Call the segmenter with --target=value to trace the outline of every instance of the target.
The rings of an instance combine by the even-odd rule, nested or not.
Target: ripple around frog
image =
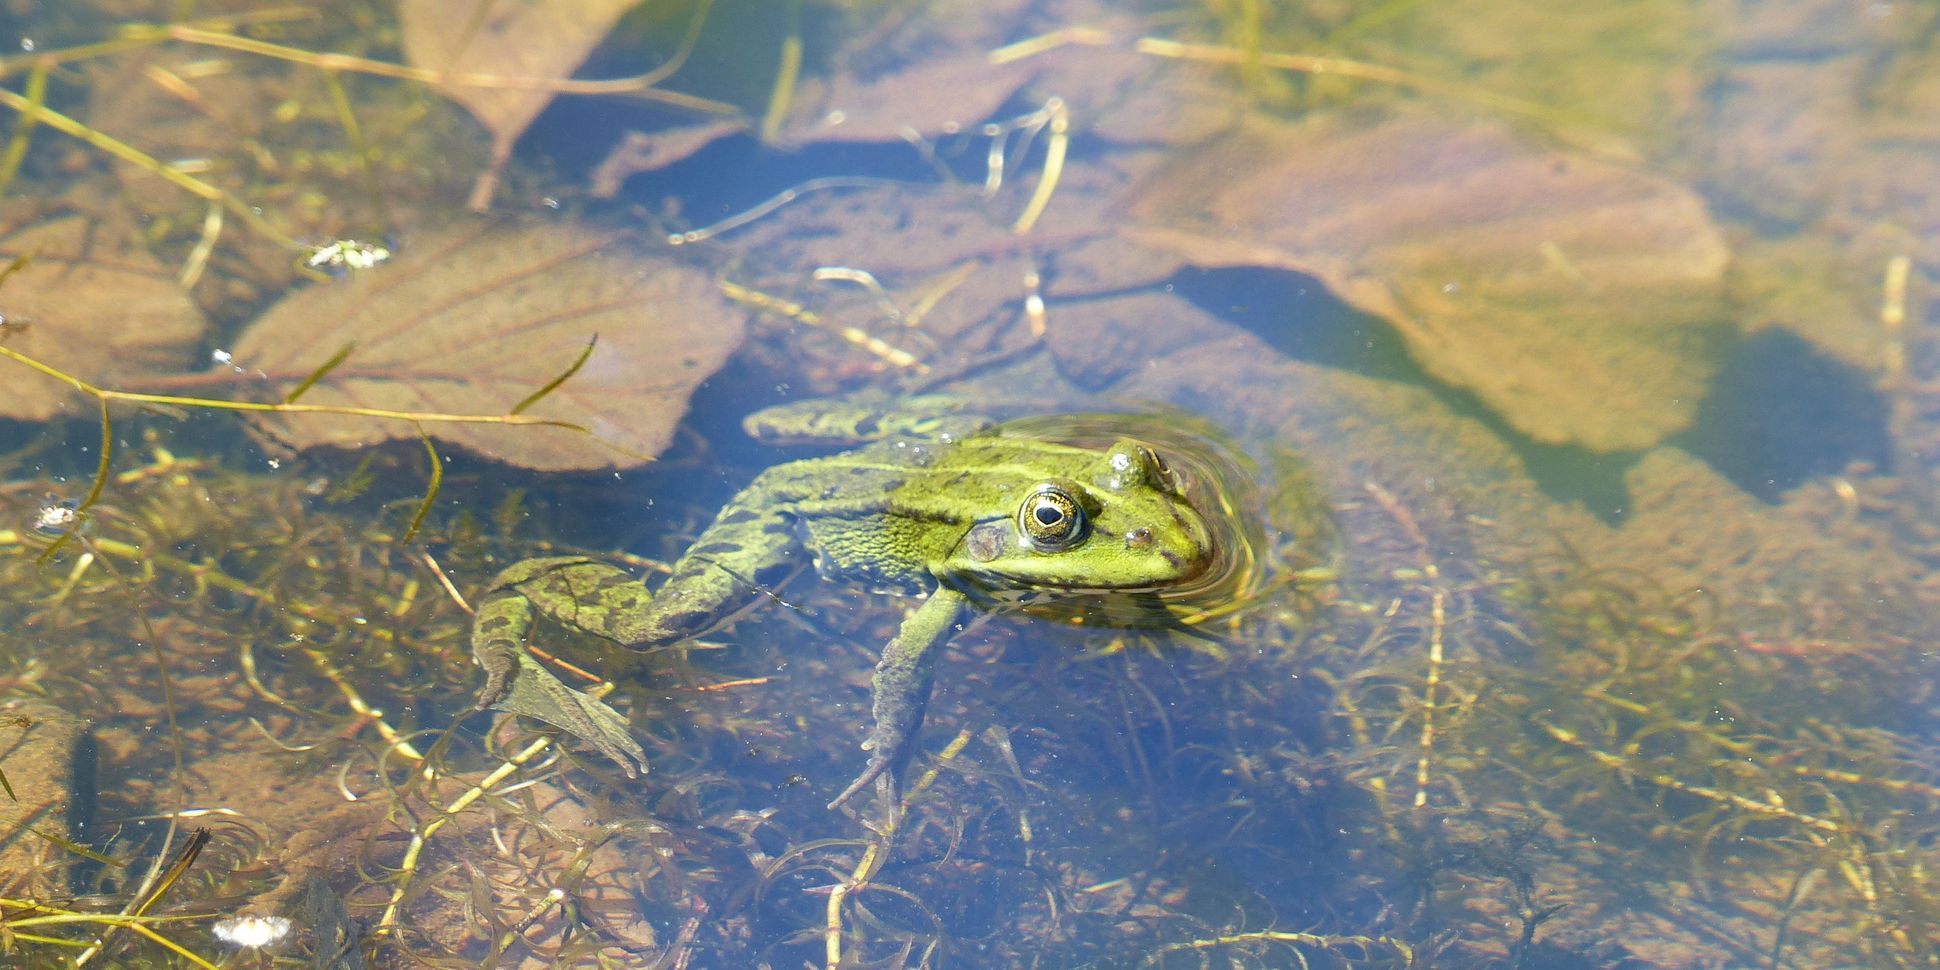
[[[1175,412],[1050,414],[1007,421],[986,433],[1102,450],[1119,438],[1132,437],[1151,445],[1181,478],[1190,504],[1203,512],[1212,531],[1216,561],[1196,579],[1138,595],[1107,592],[1062,596],[1018,607],[1026,616],[1120,628],[1176,625],[1209,612],[1222,612],[1257,601],[1288,571],[1333,568],[1339,556],[1339,533],[1323,500],[1299,460],[1276,454],[1272,502],[1268,502],[1262,470],[1223,432],[1203,420]]]

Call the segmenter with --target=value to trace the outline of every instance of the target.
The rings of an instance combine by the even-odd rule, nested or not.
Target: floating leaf
[[[204,332],[205,320],[171,274],[124,235],[79,215],[7,229],[0,237],[0,265],[17,265],[0,284],[0,338],[9,348],[104,385],[178,370],[187,363],[189,346]],[[20,367],[0,367],[0,414],[17,419],[44,419],[66,411],[77,400],[53,387],[46,378]]]
[[[399,0],[404,53],[413,66],[444,72],[526,79],[565,79],[572,74],[636,0]],[[446,82],[433,85],[444,95],[466,107],[493,136],[492,160],[475,188],[471,202],[475,210],[487,207],[497,174],[510,155],[514,143],[554,97],[552,92],[536,86],[484,86]]]
[[[232,354],[237,365],[278,385],[279,397],[314,372],[347,342],[356,349],[303,395],[301,403],[452,413],[505,414],[573,365],[596,335],[599,342],[577,374],[522,412],[590,427],[600,441],[566,429],[442,423],[424,423],[426,433],[506,462],[549,471],[632,466],[664,449],[693,389],[717,369],[742,340],[744,321],[720,296],[710,274],[651,255],[638,240],[568,225],[482,226],[471,224],[415,240],[385,267],[299,292],[271,308],[242,336]],[[275,415],[275,434],[302,446],[360,447],[388,439],[418,437],[413,424],[326,415]]]
[[[1405,116],[1371,125],[1333,118],[1292,125],[1257,119],[1163,168],[1138,191],[1136,238],[1172,248],[1198,264],[1276,266],[1317,276],[1351,305],[1388,320],[1404,337],[1412,354],[1433,376],[1474,393],[1505,419],[1538,441],[1612,450],[1645,448],[1689,424],[1728,336],[1721,286],[1729,252],[1696,194],[1621,165],[1535,148],[1499,126]]]

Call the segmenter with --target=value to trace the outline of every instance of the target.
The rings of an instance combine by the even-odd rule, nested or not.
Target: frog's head
[[[945,565],[947,579],[999,600],[1024,603],[1083,593],[1162,591],[1199,580],[1217,560],[1214,536],[1204,513],[1190,501],[1183,480],[1151,446],[1125,437],[1101,452],[1096,462],[1072,468],[1072,477],[1045,476],[1015,496],[1014,505],[974,524],[952,550]]]

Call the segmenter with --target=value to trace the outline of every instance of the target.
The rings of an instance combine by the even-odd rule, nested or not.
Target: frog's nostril
[[[1145,527],[1138,527],[1127,532],[1125,540],[1126,549],[1142,549],[1149,548],[1154,542],[1151,530]]]

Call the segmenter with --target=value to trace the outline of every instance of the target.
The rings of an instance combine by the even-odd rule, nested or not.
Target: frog
[[[954,412],[913,422],[867,421],[878,439],[847,451],[774,464],[734,496],[677,559],[656,591],[620,567],[583,556],[546,556],[514,563],[492,580],[475,613],[472,654],[487,676],[476,705],[533,716],[588,741],[631,775],[647,765],[622,716],[597,699],[560,683],[526,651],[539,617],[642,652],[667,647],[723,627],[809,562],[825,581],[922,598],[881,652],[871,680],[871,727],[861,745],[868,758],[862,772],[828,804],[833,811],[873,785],[886,804],[893,804],[917,742],[942,646],[978,611],[1069,612],[1106,599],[1143,607],[1103,616],[1163,616],[1156,602],[1169,591],[1200,585],[1222,559],[1221,537],[1238,534],[1214,520],[1231,509],[1203,499],[1160,449],[1133,434],[1089,434],[1083,442],[1060,441],[1043,419],[1004,422]],[[760,411],[743,423],[771,439],[778,425],[803,426]],[[1136,421],[1085,419],[1090,428]]]

